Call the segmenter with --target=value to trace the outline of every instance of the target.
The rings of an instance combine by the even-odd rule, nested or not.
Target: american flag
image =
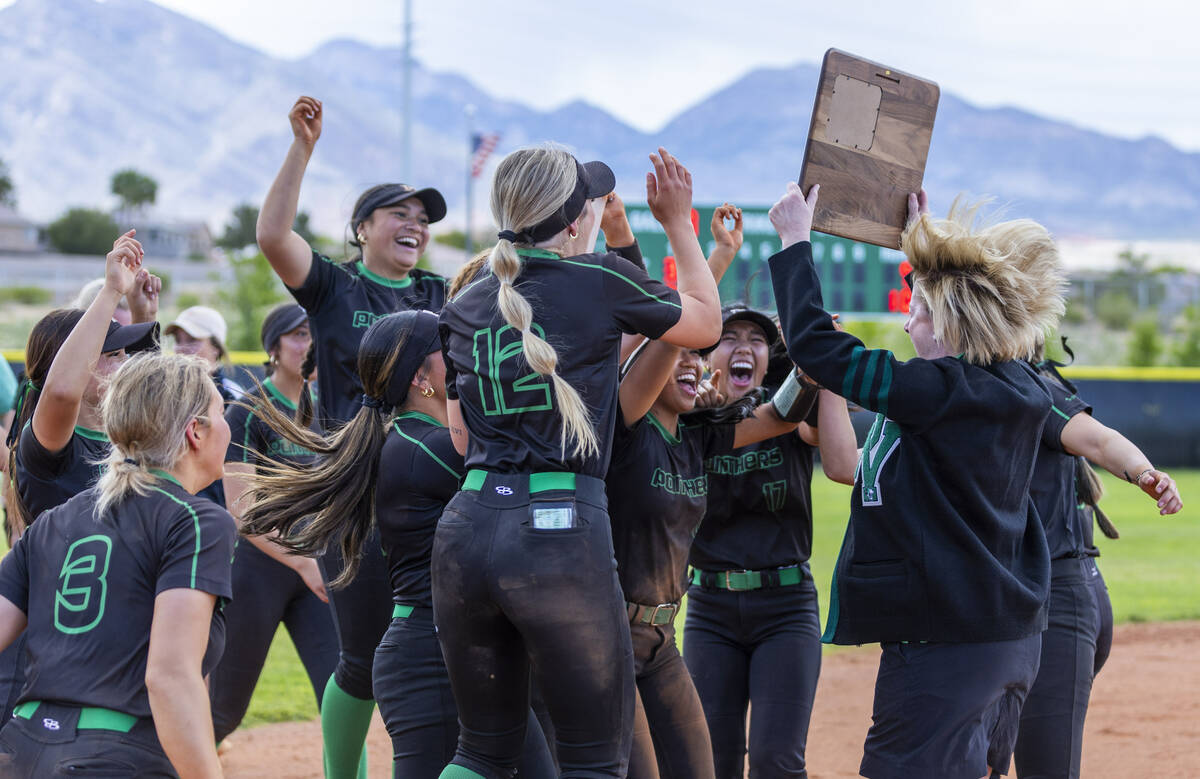
[[[500,133],[489,133],[485,134],[474,133],[472,139],[471,178],[478,178],[482,172],[487,159],[495,148],[500,138]]]

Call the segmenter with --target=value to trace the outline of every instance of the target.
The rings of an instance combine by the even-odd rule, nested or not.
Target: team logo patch
[[[42,723],[44,728],[48,730],[55,731],[60,730],[60,724],[57,720],[50,718],[43,718]]]
[[[508,496],[514,494],[514,490],[509,487],[501,485],[494,488],[496,493],[502,495]]]

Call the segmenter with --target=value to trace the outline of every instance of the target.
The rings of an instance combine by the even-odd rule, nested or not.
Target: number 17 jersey
[[[657,338],[677,323],[682,312],[679,293],[648,276],[644,269],[614,253],[561,257],[545,250],[521,249],[522,269],[514,285],[533,308],[533,331],[550,343],[558,354],[557,373],[580,393],[601,443],[598,456],[582,459],[561,447],[561,418],[551,379],[533,372],[524,358],[521,332],[506,323],[497,304],[499,282],[489,271],[459,292],[441,311],[440,325],[447,366],[447,395],[459,399],[470,437],[465,466],[501,473],[567,471],[603,479],[608,468],[617,404],[619,346],[622,332]]]

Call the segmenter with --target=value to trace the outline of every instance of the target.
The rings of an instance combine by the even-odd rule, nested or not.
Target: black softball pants
[[[432,576],[436,620],[460,720],[459,744],[452,763],[489,779],[512,777],[523,745],[527,721],[531,670],[554,724],[557,755],[562,777],[624,777],[627,769],[634,709],[634,677],[628,618],[616,572],[604,484],[602,480],[577,475],[574,491],[530,492],[530,474],[488,474],[477,491],[463,489],[449,502],[438,525],[433,551]],[[547,530],[534,528],[530,511],[544,501],[574,502],[575,527]]]
[[[689,588],[684,637],[684,657],[704,709],[712,744],[717,779],[741,779],[745,774],[747,704],[751,704],[749,739],[750,776],[759,779],[779,777],[807,777],[805,747],[821,662],[820,622],[817,595],[807,564],[800,584],[746,591],[708,589],[695,584]]]
[[[376,526],[365,542],[358,571],[354,579],[342,589],[327,588],[332,616],[339,646],[339,655],[334,675],[336,684],[349,695],[364,700],[372,700],[372,669],[375,651],[390,624],[393,605],[387,559],[383,553],[378,529]],[[327,584],[339,575],[345,566],[339,548],[334,544],[318,561]]]
[[[701,702],[675,642],[674,624],[659,626],[637,624],[631,626],[637,696],[628,779],[714,779],[713,750]]]
[[[459,733],[458,716],[432,615],[432,609],[417,607],[408,617],[399,616],[394,618],[376,652],[373,671],[375,698],[393,744],[393,776],[397,779],[436,779],[455,753]],[[519,766],[519,776],[534,779],[551,779],[557,776],[545,736],[531,711],[527,719],[525,742]]]
[[[1042,635],[1041,662],[1039,673],[1022,709],[1014,759],[1018,775],[1024,779],[1078,779],[1080,772],[1084,726],[1093,680],[1107,658],[1111,645],[1113,617],[1107,590],[1093,557],[1052,560],[1048,627]]]
[[[299,575],[243,539],[237,546],[233,564],[232,583],[233,599],[224,609],[226,624],[226,645],[220,661],[210,676],[210,696],[215,736],[218,742],[237,729],[246,712],[278,627],[281,623],[286,627],[308,675],[319,707],[325,686],[338,661],[338,643],[329,609],[306,585]]]
[[[140,719],[126,732],[80,727],[82,708],[41,702],[29,717],[14,716],[0,731],[0,779],[61,776],[100,776],[150,778],[176,778],[178,774],[163,751],[150,718]]]

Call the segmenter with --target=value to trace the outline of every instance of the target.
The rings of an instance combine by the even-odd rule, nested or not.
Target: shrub
[[[1127,293],[1115,290],[1109,290],[1099,297],[1096,303],[1095,315],[1106,328],[1113,330],[1125,330],[1129,328],[1136,314],[1136,304]]]
[[[63,253],[74,254],[105,255],[111,250],[113,243],[121,233],[118,225],[109,214],[97,210],[81,208],[73,208],[47,227],[47,238],[52,247]]]
[[[1157,320],[1152,315],[1137,320],[1134,324],[1132,334],[1129,343],[1129,349],[1127,361],[1129,365],[1137,367],[1148,367],[1158,364],[1163,351],[1163,340]]]

